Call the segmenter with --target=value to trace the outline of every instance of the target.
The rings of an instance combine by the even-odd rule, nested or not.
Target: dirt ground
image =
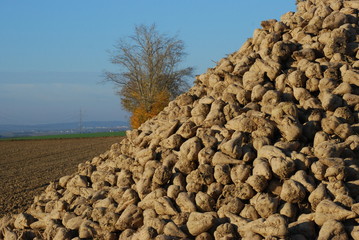
[[[122,137],[100,137],[98,138],[58,139],[50,140],[3,141],[0,141],[0,217],[8,213],[17,213],[25,211],[31,204],[35,196],[45,189],[49,182],[60,178],[65,175],[69,175],[75,172],[79,163],[84,162],[108,150],[112,144],[120,141]]]

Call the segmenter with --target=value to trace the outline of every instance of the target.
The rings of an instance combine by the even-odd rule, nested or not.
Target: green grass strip
[[[37,140],[56,139],[60,139],[79,138],[84,138],[103,137],[108,137],[121,136],[125,136],[125,132],[123,131],[119,131],[121,132],[104,132],[88,133],[68,134],[53,135],[37,136],[18,137],[12,138],[0,138],[0,142],[2,140]]]

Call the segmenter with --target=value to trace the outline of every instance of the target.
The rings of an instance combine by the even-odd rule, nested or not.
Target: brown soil
[[[99,138],[58,139],[50,140],[3,141],[0,141],[0,217],[8,213],[17,213],[25,211],[31,205],[33,198],[46,188],[50,181],[53,181],[65,175],[69,175],[75,172],[79,163],[84,162],[108,150],[112,144],[120,141],[122,137],[101,137]]]

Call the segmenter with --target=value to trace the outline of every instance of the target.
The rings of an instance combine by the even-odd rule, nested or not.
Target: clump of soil
[[[65,176],[49,185],[25,213],[2,219],[0,224],[4,236],[13,237],[19,236],[34,237],[38,234],[51,239],[93,238],[108,239],[240,239],[317,239],[328,239],[331,235],[342,239],[359,238],[359,138],[358,131],[359,104],[358,1],[330,0],[308,0],[299,2],[296,13],[290,12],[282,16],[280,21],[274,20],[262,21],[262,29],[255,29],[253,36],[238,51],[221,60],[216,67],[197,77],[195,86],[172,102],[157,116],[143,124],[139,129],[127,132],[127,136],[121,143],[113,145],[109,151],[79,166],[76,174]]]

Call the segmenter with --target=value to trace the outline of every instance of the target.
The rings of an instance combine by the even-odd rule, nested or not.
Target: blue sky
[[[30,1],[22,0],[0,0],[0,124],[34,124],[78,121],[80,109],[83,111],[83,121],[102,120],[128,120],[130,114],[122,110],[119,99],[111,83],[101,84],[103,70],[116,71],[116,67],[109,62],[108,50],[112,50],[114,45],[118,39],[132,34],[135,25],[155,23],[162,34],[175,35],[185,43],[187,54],[183,66],[195,66],[197,75],[205,72],[207,68],[213,67],[216,61],[239,49],[246,39],[252,36],[254,29],[260,27],[260,21],[268,19],[279,19],[281,15],[289,11],[295,11],[295,0],[274,0],[270,1],[258,0],[226,0],[222,1],[206,0],[176,0],[64,0],[60,1],[42,0]]]

